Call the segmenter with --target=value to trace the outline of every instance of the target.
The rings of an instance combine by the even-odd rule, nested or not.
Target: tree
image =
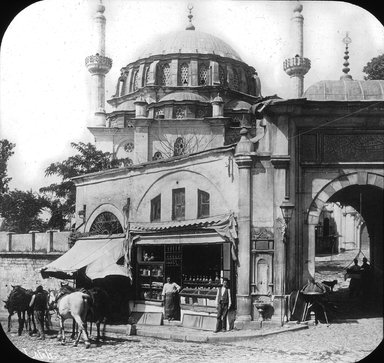
[[[71,143],[72,147],[77,150],[77,154],[63,161],[50,164],[45,171],[45,176],[50,176],[55,175],[61,177],[61,182],[52,184],[46,187],[40,188],[40,192],[46,193],[46,195],[50,195],[52,217],[48,223],[50,228],[57,228],[62,229],[69,220],[70,222],[70,217],[75,211],[75,202],[76,190],[75,185],[71,178],[81,175],[118,167],[124,165],[127,159],[116,159],[112,153],[97,150],[95,146],[90,143],[86,144],[81,142],[79,143]]]
[[[363,69],[363,72],[367,74],[368,75],[363,78],[366,80],[384,80],[384,54],[378,56],[371,59]]]
[[[39,215],[44,208],[49,206],[49,201],[44,197],[30,191],[21,191],[17,189],[0,195],[0,213],[4,219],[2,229],[17,233],[27,233],[32,230],[36,230],[41,231],[46,229],[46,225],[39,216]]]
[[[7,176],[7,172],[8,162],[9,158],[14,154],[13,150],[15,146],[16,145],[11,143],[7,140],[5,139],[1,139],[3,140],[0,140],[0,195],[7,192],[9,188],[8,189],[8,184],[11,179],[11,178]]]

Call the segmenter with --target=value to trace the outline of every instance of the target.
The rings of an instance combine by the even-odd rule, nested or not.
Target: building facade
[[[337,202],[346,203],[362,213],[369,233],[372,266],[382,266],[382,225],[378,222],[382,216],[384,120],[383,92],[384,81],[354,81],[347,70],[339,81],[323,81],[311,86],[303,93],[303,78],[310,68],[310,61],[303,56],[303,26],[302,5],[295,5],[293,21],[297,29],[297,54],[284,62],[284,69],[293,80],[294,98],[286,100],[276,97],[262,97],[259,78],[255,69],[243,62],[238,54],[224,41],[195,29],[190,12],[186,29],[174,32],[148,45],[137,60],[121,68],[114,96],[107,101],[113,110],[106,114],[104,79],[113,63],[105,54],[105,28],[104,5],[98,5],[95,20],[100,40],[97,52],[85,60],[93,79],[92,108],[88,128],[95,138],[96,147],[127,160],[120,168],[74,178],[76,190],[77,231],[103,236],[124,233],[122,240],[131,270],[132,291],[130,310],[150,313],[162,311],[161,292],[165,277],[169,276],[181,286],[181,318],[203,328],[210,326],[215,318],[214,296],[222,278],[229,277],[235,311],[235,325],[241,329],[259,318],[258,302],[267,302],[273,319],[286,319],[285,298],[292,290],[300,288],[315,272],[316,235],[324,205]],[[292,217],[285,220],[281,211],[285,204],[295,208]]]

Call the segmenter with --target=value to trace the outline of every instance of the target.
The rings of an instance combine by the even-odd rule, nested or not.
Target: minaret
[[[92,77],[91,89],[90,116],[88,123],[89,127],[106,127],[105,98],[105,75],[108,73],[112,66],[112,59],[105,56],[105,33],[106,19],[104,15],[105,7],[100,1],[96,9],[96,14],[94,18],[94,30],[96,42],[95,46],[97,54],[86,57],[85,64]]]
[[[349,45],[352,41],[350,37],[349,38],[348,33],[347,31],[345,38],[343,38],[342,42],[345,44],[346,48],[344,57],[344,61],[343,65],[344,67],[342,70],[344,74],[340,77],[340,80],[352,80],[352,76],[349,74],[347,73],[350,71],[349,64],[349,52],[348,47]]]
[[[286,59],[283,64],[284,71],[291,77],[293,86],[292,94],[293,98],[298,98],[302,97],[303,93],[304,85],[304,76],[309,70],[311,66],[309,58],[303,58],[303,26],[304,18],[302,14],[301,14],[303,7],[298,1],[293,11],[294,15],[291,20],[293,24],[294,32],[293,40],[294,44],[294,48],[293,48],[295,56],[291,58]]]

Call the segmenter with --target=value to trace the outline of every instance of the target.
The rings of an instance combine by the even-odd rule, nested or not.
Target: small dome
[[[208,102],[208,99],[203,96],[200,95],[192,92],[174,92],[176,93],[171,93],[163,97],[159,102],[166,101],[193,101]]]
[[[175,54],[191,54],[189,53],[198,54],[213,54],[237,60],[242,61],[239,55],[226,43],[220,39],[212,35],[203,32],[192,30],[184,30],[169,33],[168,35],[163,35],[147,45],[138,55],[138,59],[146,58],[154,55]]]
[[[318,82],[310,86],[305,92],[303,96],[309,100],[326,101],[345,101],[384,100],[384,80],[366,80],[368,81],[354,80],[345,78],[340,80],[326,80]]]
[[[251,104],[241,100],[232,100],[225,105],[225,109],[229,109],[237,111],[242,110],[248,110],[251,108]]]

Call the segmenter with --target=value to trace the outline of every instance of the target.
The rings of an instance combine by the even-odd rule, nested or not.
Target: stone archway
[[[320,215],[325,204],[329,201],[333,201],[337,197],[347,200],[352,201],[352,194],[359,190],[370,191],[370,193],[377,193],[382,204],[382,197],[384,189],[384,176],[374,172],[364,171],[357,171],[341,175],[327,183],[316,195],[311,202],[306,217],[306,223],[304,227],[304,232],[307,238],[307,256],[304,256],[304,269],[303,278],[304,280],[311,276],[313,277],[315,272],[315,228],[318,224]],[[366,210],[365,216],[370,226],[370,237],[373,248],[371,254],[372,260],[377,266],[382,265],[383,255],[383,248],[382,246],[383,234],[381,221],[379,224],[380,215],[375,215]],[[380,213],[377,205],[374,209]],[[350,204],[353,206],[353,202]]]

